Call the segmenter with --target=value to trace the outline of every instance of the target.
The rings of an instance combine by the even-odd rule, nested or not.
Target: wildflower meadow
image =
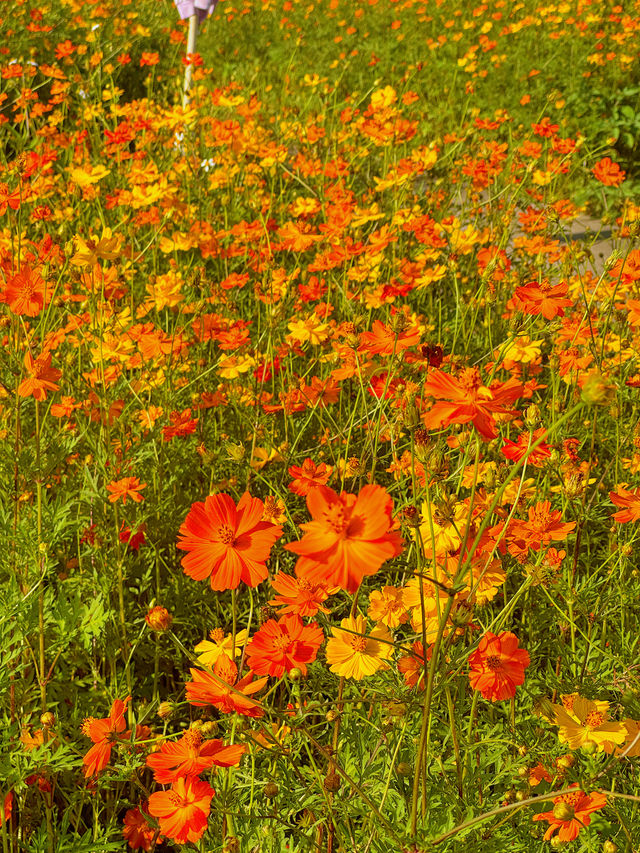
[[[203,853],[544,853],[636,853],[640,848],[640,8],[639,0],[473,0],[195,0],[92,0],[4,0],[0,5],[0,835],[1,853],[90,853],[193,850]]]

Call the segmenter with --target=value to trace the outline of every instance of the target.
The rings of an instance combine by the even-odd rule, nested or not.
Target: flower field
[[[85,853],[192,850],[214,853],[466,853],[567,851],[635,853],[640,847],[640,572],[637,567],[640,512],[640,4],[586,0],[464,3],[454,0],[223,0],[201,26],[195,53],[186,54],[188,26],[169,0],[7,1],[0,5],[0,542],[0,829],[1,853]],[[186,67],[192,86],[183,102]]]

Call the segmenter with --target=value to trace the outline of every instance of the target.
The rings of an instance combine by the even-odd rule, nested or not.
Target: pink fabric
[[[201,22],[213,13],[218,0],[174,0],[176,6],[181,19],[188,19],[197,13],[199,22]]]

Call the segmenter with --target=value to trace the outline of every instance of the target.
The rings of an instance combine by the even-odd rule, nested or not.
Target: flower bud
[[[413,771],[411,765],[407,762],[401,762],[397,765],[396,770],[397,774],[404,777],[408,777],[412,775]]]
[[[168,701],[164,701],[160,703],[157,711],[157,715],[162,719],[169,719],[173,713],[174,709],[174,703]]]
[[[324,787],[326,791],[334,793],[338,791],[340,787],[340,779],[338,775],[334,773],[329,773],[324,780]]]
[[[274,782],[269,782],[264,786],[263,793],[266,799],[271,799],[278,795],[279,790],[279,786]]]
[[[217,721],[210,720],[204,722],[201,727],[200,730],[203,736],[208,737],[215,735],[218,729],[218,725]]]
[[[153,630],[157,632],[161,632],[167,630],[170,626],[173,618],[167,609],[161,606],[155,606],[149,610],[145,617],[148,626]]]
[[[617,853],[618,848],[616,844],[611,840],[607,839],[603,844],[602,849],[603,853]]]
[[[55,723],[55,717],[53,713],[48,711],[42,713],[40,717],[40,721],[43,727],[47,728],[51,728]]]
[[[303,674],[300,668],[294,667],[289,671],[288,675],[289,679],[293,682],[297,682],[301,679]]]

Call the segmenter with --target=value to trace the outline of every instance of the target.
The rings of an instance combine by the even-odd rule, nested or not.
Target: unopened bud
[[[340,786],[340,779],[338,775],[334,773],[330,773],[325,777],[324,782],[324,788],[329,792],[335,793],[339,790]]]
[[[169,701],[164,701],[160,703],[157,711],[157,715],[162,719],[166,719],[170,718],[173,712],[175,707],[173,703]]]
[[[55,717],[53,713],[48,711],[42,713],[40,717],[40,721],[43,727],[47,728],[51,728],[55,723]]]
[[[149,610],[145,617],[148,626],[153,630],[159,632],[167,630],[170,626],[173,618],[167,609],[161,606],[155,606]]]

